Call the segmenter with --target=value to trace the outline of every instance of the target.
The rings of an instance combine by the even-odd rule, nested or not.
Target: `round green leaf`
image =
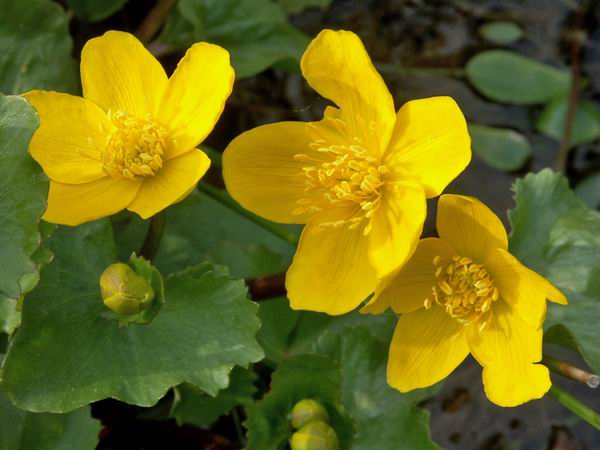
[[[585,101],[578,102],[572,129],[571,140],[570,145],[574,146],[594,141],[600,136],[600,115],[592,103]],[[565,123],[568,107],[568,101],[566,97],[561,97],[549,103],[544,109],[536,121],[536,127],[539,132],[560,141],[564,136]]]
[[[539,62],[511,51],[503,50],[489,50],[476,55],[466,64],[466,75],[475,88],[490,99],[500,102],[519,104],[531,104],[544,103],[556,97],[567,93],[570,85],[570,76],[568,72]]]
[[[67,414],[32,413],[19,409],[13,405],[5,393],[0,388],[0,448],[4,450],[94,450],[98,442],[98,434],[101,427],[100,423],[90,416],[90,407],[85,407]]]
[[[60,5],[50,0],[0,0],[0,78],[0,92],[7,94],[19,94],[34,89],[55,90],[65,92],[76,92],[79,88],[77,67],[72,56],[73,43],[69,33],[67,15]]]
[[[575,191],[578,196],[590,207],[596,209],[600,208],[600,173],[596,173],[587,177],[583,180],[575,187]]]
[[[108,221],[97,221],[75,228],[59,227],[47,244],[55,255],[54,261],[44,269],[39,285],[25,300],[22,312],[22,325],[12,340],[3,369],[3,383],[12,400],[21,408],[33,411],[64,412],[103,398],[110,397],[141,406],[150,406],[157,402],[170,387],[188,382],[212,395],[227,387],[229,374],[234,365],[245,366],[262,358],[263,354],[254,337],[260,324],[256,316],[257,305],[247,300],[244,281],[230,279],[226,271],[204,264],[169,277],[165,282],[165,304],[150,324],[119,326],[118,322],[102,317],[105,309],[100,297],[99,278],[104,269],[116,260],[111,228]]]
[[[525,136],[511,129],[497,128],[481,125],[469,124],[468,128],[472,141],[472,148],[475,153],[488,164],[497,169],[505,171],[514,171],[523,167],[531,155],[531,147],[529,142]]]
[[[22,98],[13,96],[4,96],[0,95],[0,227],[4,237],[0,246],[0,296],[15,299],[37,282],[37,263],[34,255],[40,246],[41,238],[39,227],[40,218],[45,210],[45,205],[48,188],[48,180],[37,163],[28,155],[28,144],[39,122],[36,114],[32,107]]]
[[[524,34],[522,29],[518,25],[513,22],[505,21],[498,21],[494,22],[490,22],[483,25],[479,28],[479,34],[487,40],[494,43],[504,45],[510,44],[515,42],[522,38]]]

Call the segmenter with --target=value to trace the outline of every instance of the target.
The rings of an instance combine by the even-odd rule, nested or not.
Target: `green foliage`
[[[0,67],[0,92],[7,94],[19,94],[34,89],[43,89],[74,93],[78,90],[77,67],[71,55],[73,44],[68,29],[68,18],[61,6],[49,0],[0,0]]]
[[[505,171],[513,171],[521,169],[525,164],[531,155],[531,147],[529,142],[525,136],[511,129],[497,128],[481,125],[469,124],[469,133],[472,139],[472,150],[489,165],[497,169]]]
[[[142,406],[150,406],[160,399],[170,387],[188,382],[213,395],[228,385],[228,375],[234,365],[247,365],[262,358],[262,351],[253,338],[260,324],[255,316],[257,306],[247,300],[243,282],[231,280],[226,271],[205,264],[171,276],[165,282],[166,302],[151,324],[122,326],[103,317],[104,306],[100,298],[98,280],[103,270],[116,259],[111,229],[107,221],[97,221],[74,229],[60,228],[47,243],[56,258],[44,271],[38,288],[28,296],[23,306],[22,325],[12,342],[3,368],[3,383],[10,396],[19,407],[34,411],[65,412],[102,398],[111,397]]]
[[[76,16],[80,19],[90,22],[96,22],[104,19],[110,16],[122,8],[127,2],[127,0],[67,0],[68,5],[72,8]]]
[[[37,163],[31,158],[27,151],[28,145],[32,135],[38,126],[38,118],[32,107],[23,98],[0,95],[0,212],[0,227],[4,236],[0,250],[0,297],[16,299],[24,292],[30,289],[37,280],[37,262],[34,255],[40,246],[41,238],[39,227],[40,218],[45,210],[45,204],[48,187],[48,180]]]
[[[486,96],[495,101],[506,103],[523,104],[531,104],[544,103],[568,92],[570,84],[570,77],[568,72],[539,62],[511,51],[503,50],[490,50],[479,53],[468,62],[465,69],[467,77],[476,89]]]
[[[525,264],[547,277],[563,290],[569,300],[569,306],[550,304],[545,326],[549,329],[546,339],[569,346],[576,345],[587,362],[596,373],[600,372],[600,351],[597,344],[598,330],[597,319],[600,315],[600,213],[587,207],[568,186],[566,179],[548,169],[536,174],[530,174],[515,184],[516,207],[509,215],[513,229],[510,239],[510,250]]]
[[[0,449],[6,450],[93,450],[97,446],[100,423],[90,417],[90,410],[87,406],[67,414],[32,413],[18,409],[13,405],[5,393],[0,388]]]
[[[171,416],[175,418],[179,424],[191,424],[200,427],[208,427],[221,416],[228,413],[231,409],[239,405],[248,406],[253,403],[253,396],[257,390],[254,384],[258,376],[250,370],[235,367],[231,373],[228,387],[218,392],[216,396],[210,396],[190,384],[183,384],[175,388],[175,400],[171,409]]]
[[[309,8],[318,8],[323,9],[327,7],[331,4],[333,0],[275,0],[287,14],[294,14],[302,11]]]
[[[521,39],[524,34],[522,29],[518,25],[513,22],[505,21],[497,21],[495,22],[490,22],[483,25],[478,30],[480,35],[490,42],[502,45],[505,45],[513,43]]]
[[[266,450],[281,449],[291,434],[289,415],[293,407],[301,399],[312,398],[325,406],[331,418],[330,423],[340,439],[340,448],[355,450],[417,450],[438,448],[431,440],[428,430],[428,413],[419,409],[415,404],[432,394],[432,390],[421,390],[408,395],[401,394],[387,386],[386,380],[387,344],[370,333],[367,327],[346,325],[328,329],[313,345],[313,350],[319,355],[309,354],[297,355],[281,361],[274,375],[270,391],[264,398],[248,409],[248,422],[249,450],[256,449]]]
[[[570,145],[574,146],[594,141],[600,136],[600,114],[592,103],[585,101],[578,102],[573,124]],[[563,137],[565,129],[565,124],[568,107],[568,101],[566,97],[561,97],[549,103],[544,109],[536,121],[536,126],[539,132],[556,139],[560,141]]]
[[[308,38],[289,24],[285,13],[280,5],[270,0],[245,0],[241,2],[237,0],[180,0],[172,13],[160,38],[161,42],[184,50],[194,42],[206,41],[221,45],[230,52],[237,79],[252,76],[278,63],[293,62],[296,67],[304,50],[308,43]]]
[[[291,245],[204,193],[194,192],[187,199],[171,208],[167,212],[167,227],[156,260],[156,265],[164,274],[181,270],[200,261],[208,260],[216,264],[228,266],[233,277],[255,277],[284,271],[291,261],[294,249]],[[119,231],[117,235],[118,247],[122,260],[141,245],[148,224],[132,215],[115,225]]]

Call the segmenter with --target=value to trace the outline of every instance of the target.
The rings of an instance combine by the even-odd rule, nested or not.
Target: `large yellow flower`
[[[113,214],[126,208],[146,219],[186,196],[208,169],[210,161],[204,153],[194,148],[211,132],[233,87],[234,73],[230,65],[228,52],[219,46],[203,43],[194,44],[179,63],[172,76],[168,78],[160,64],[134,36],[124,32],[110,31],[102,36],[88,41],[81,52],[81,73],[83,98],[56,92],[32,91],[24,95],[40,115],[40,126],[30,142],[30,152],[50,179],[48,207],[43,219],[55,223],[74,225]]]
[[[507,234],[500,220],[485,205],[475,198],[455,195],[443,195],[438,202],[437,228],[440,238],[422,239],[411,259],[400,271],[377,288],[374,298],[362,311],[379,313],[389,306],[397,313],[401,313],[390,347],[388,366],[388,383],[402,392],[432,385],[449,375],[470,352],[483,367],[483,381],[487,398],[500,406],[514,406],[545,395],[550,386],[548,369],[540,364],[542,344],[542,327],[546,312],[546,299],[563,304],[567,303],[565,296],[544,278],[523,265],[508,252]]]
[[[392,97],[384,82],[375,69],[359,38],[351,32],[324,30],[309,45],[301,61],[302,75],[315,90],[335,103],[337,107],[328,107],[320,122],[284,122],[261,126],[244,133],[231,142],[224,154],[224,178],[229,192],[242,206],[259,215],[277,222],[306,224],[293,262],[287,274],[286,285],[292,308],[339,314],[352,310],[373,291],[379,278],[397,269],[414,251],[426,214],[426,198],[437,196],[470,162],[470,141],[463,115],[454,101],[445,96],[407,102],[396,114]]]

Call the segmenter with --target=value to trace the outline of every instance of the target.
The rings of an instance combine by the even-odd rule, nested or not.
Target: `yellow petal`
[[[506,231],[500,219],[484,204],[479,200],[473,197],[447,194],[441,196],[438,203],[437,220],[437,229],[439,236],[452,246],[460,256],[467,256],[481,264],[485,262],[489,253],[496,248],[508,249],[508,243]]]
[[[164,162],[163,166],[154,177],[145,178],[136,196],[127,209],[136,213],[145,219],[150,217],[169,206],[183,199],[195,186],[210,166],[210,160],[202,151],[194,149],[178,157]]]
[[[48,207],[43,217],[47,222],[73,226],[112,215],[126,208],[135,196],[141,182],[122,179],[105,178],[77,185],[66,184],[50,181],[50,187],[48,197]]]
[[[78,184],[96,180],[106,176],[102,168],[101,151],[107,142],[107,134],[103,131],[108,125],[108,119],[105,113],[95,104],[80,97],[60,93],[45,91],[31,91],[23,95],[37,110],[40,120],[40,125],[34,134],[29,146],[29,151],[32,156],[42,167],[44,171],[52,180],[71,184]]]
[[[134,116],[142,118],[147,114],[155,115],[157,111],[161,97],[167,85],[167,77],[161,65],[150,53],[139,40],[129,33],[117,31],[108,31],[102,36],[94,38],[88,41],[83,48],[81,56],[81,75],[83,95],[86,99],[94,102],[105,111],[124,111]]]
[[[371,219],[371,229],[369,235],[369,256],[371,263],[375,268],[379,279],[396,270],[404,264],[414,251],[418,242],[426,215],[426,200],[424,191],[419,184],[407,181],[392,183],[388,182],[384,185],[380,205]]]
[[[434,305],[430,310],[422,308],[414,312],[402,315],[399,320],[394,333],[390,347],[387,371],[387,378],[390,385],[402,392],[407,392],[414,389],[428,387],[445,378],[465,359],[469,352],[467,342],[463,332],[464,327],[445,313],[441,307]]]
[[[192,149],[205,139],[217,122],[223,110],[225,103],[231,92],[234,80],[234,72],[229,60],[229,53],[220,46],[202,42],[195,44],[189,48],[169,80],[158,110],[157,119],[171,131],[171,137],[175,142],[173,150],[166,155],[167,159],[173,158]]]
[[[559,303],[566,304],[566,297],[548,281],[533,271],[524,266],[518,259],[505,250],[501,249],[495,249],[490,254],[485,266],[499,290],[501,295],[518,313],[525,322],[534,327],[540,327],[544,320],[546,312],[546,299]]]
[[[399,272],[390,276],[383,282],[379,284],[371,301],[361,309],[361,313],[381,313],[390,306],[395,313],[409,313],[423,307],[425,300],[432,295],[432,289],[436,282],[435,271],[433,259],[438,256],[450,258],[455,255],[454,250],[442,240],[437,238],[427,238],[421,240],[412,256]]]
[[[476,358],[484,367],[483,380],[487,397],[493,402],[501,406],[515,406],[543,396],[551,386],[547,368],[533,363],[541,361],[542,339],[542,329],[533,327],[525,323],[517,312],[502,299],[494,303],[490,320],[485,329],[480,333],[475,326],[470,328],[468,335],[470,350]]]
[[[342,220],[352,214],[352,208],[338,208],[324,211],[315,216],[304,229],[293,262],[286,275],[286,286],[289,300],[292,308],[324,312],[333,315],[343,314],[354,309],[374,290],[376,282],[375,271],[368,262],[368,240],[363,234],[364,226],[350,230],[347,225],[336,227],[326,227],[319,231],[315,231],[321,223]]]
[[[223,155],[223,175],[227,189],[234,199],[244,207],[252,212],[275,222],[292,223],[306,223],[315,213],[310,211],[300,212],[302,199],[309,196],[305,192],[307,180],[303,167],[318,164],[322,157],[317,151],[310,148],[311,144],[318,140],[327,141],[328,145],[342,142],[343,138],[332,125],[333,120],[326,117],[323,121],[310,123],[298,122],[281,122],[258,127],[241,134],[230,143]],[[316,158],[317,162],[308,162],[304,159],[297,159],[294,155],[303,155],[310,158]],[[329,113],[335,112],[330,108]]]
[[[407,170],[423,184],[428,198],[440,195],[446,186],[464,170],[471,160],[470,137],[468,133],[465,118],[455,101],[449,97],[434,97],[410,101],[403,105],[397,113],[396,124],[385,158],[386,163],[392,166],[398,165]]]
[[[342,31],[323,30],[309,45],[301,60],[301,68],[304,77],[312,88],[341,108],[341,118],[354,133],[364,147],[372,151],[374,155],[381,156],[387,147],[395,122],[395,113],[392,97],[383,80],[374,67],[359,37],[352,32]]]

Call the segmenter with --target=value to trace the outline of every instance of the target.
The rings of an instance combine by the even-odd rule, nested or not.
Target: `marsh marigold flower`
[[[437,227],[440,238],[421,239],[411,259],[398,273],[389,278],[379,287],[370,303],[363,308],[363,312],[381,312],[388,307],[401,314],[390,347],[388,365],[388,383],[402,392],[431,385],[447,377],[470,352],[483,367],[483,381],[486,394],[491,401],[502,406],[514,406],[543,396],[550,387],[549,370],[540,364],[542,345],[542,327],[546,312],[546,299],[563,304],[567,303],[565,296],[544,278],[526,267],[508,252],[507,234],[499,218],[477,199],[458,195],[443,195],[438,202]]]
[[[359,38],[351,32],[324,30],[310,43],[301,60],[302,73],[309,85],[337,106],[326,107],[323,120],[316,122],[283,122],[261,126],[244,133],[232,141],[224,153],[223,171],[227,189],[242,206],[259,215],[276,222],[306,224],[295,257],[285,280],[291,307],[340,314],[354,309],[374,290],[377,279],[397,269],[414,252],[426,214],[426,198],[437,196],[470,162],[470,141],[463,115],[455,102],[446,96],[407,102],[396,114],[392,97],[384,82],[375,69]]]
[[[186,53],[169,79],[159,63],[133,35],[124,32],[111,31],[87,42],[81,54],[81,75],[83,98],[66,94],[46,91],[31,91],[24,95],[39,113],[40,125],[30,144],[30,152],[50,179],[48,207],[43,218],[50,222],[73,225],[111,215],[125,208],[147,218],[185,197],[209,168],[210,160],[203,152],[195,148],[211,131],[219,117],[232,88],[234,73],[230,65],[228,52],[219,46],[206,43],[195,43]]]

